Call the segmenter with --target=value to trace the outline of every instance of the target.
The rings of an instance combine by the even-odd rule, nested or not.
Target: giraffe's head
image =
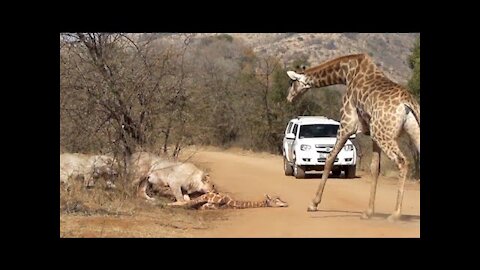
[[[267,206],[270,207],[288,207],[288,204],[284,201],[283,201],[277,196],[271,197],[267,194],[265,194],[266,202]]]
[[[288,92],[287,101],[292,102],[296,99],[303,95],[306,91],[312,87],[312,85],[311,84],[307,82],[307,78],[306,75],[294,72],[295,71],[287,71],[287,74],[291,80],[290,85]]]

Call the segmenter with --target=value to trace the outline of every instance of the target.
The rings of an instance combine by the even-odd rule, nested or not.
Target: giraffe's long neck
[[[217,193],[211,192],[207,193],[206,193],[194,199],[187,202],[187,207],[197,208],[197,207],[203,205],[201,204],[210,203],[219,204],[223,201],[225,196],[223,196]]]
[[[314,87],[318,88],[338,84],[343,84],[348,86],[361,76],[377,73],[379,72],[371,59],[366,54],[359,54],[355,55],[351,55],[337,58],[324,63],[312,68],[307,69],[304,73],[307,77],[307,82],[311,84]]]
[[[187,206],[196,208],[200,205],[208,203],[217,205],[221,207],[234,208],[251,208],[268,207],[267,201],[238,201],[233,199],[229,196],[225,194],[222,194],[210,192],[203,195],[188,202]]]
[[[227,207],[236,208],[253,208],[268,207],[268,205],[266,201],[240,201],[232,200],[227,203]]]
[[[251,208],[268,207],[268,205],[266,201],[241,201],[235,200],[229,196],[225,194],[216,194],[216,196],[212,196],[212,199],[208,202],[213,203],[220,204],[220,206],[230,208]]]

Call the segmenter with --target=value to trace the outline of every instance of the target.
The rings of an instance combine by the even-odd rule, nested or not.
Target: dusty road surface
[[[397,188],[397,178],[380,177],[377,190],[376,209],[377,214],[370,220],[360,220],[361,213],[368,205],[370,185],[370,173],[357,171],[358,179],[330,178],[327,183],[319,212],[306,212],[307,208],[317,188],[322,174],[315,174],[303,180],[284,175],[282,157],[268,154],[260,154],[237,150],[222,151],[214,149],[195,151],[190,160],[203,168],[208,168],[213,181],[221,192],[226,192],[238,200],[262,200],[265,194],[278,195],[290,205],[286,208],[269,208],[210,210],[203,211],[173,208],[164,208],[142,204],[129,214],[113,215],[76,215],[60,213],[60,237],[284,237],[420,237],[420,188],[418,183],[407,182],[403,205],[403,219],[395,223],[387,222],[386,217],[394,210]],[[184,156],[191,155],[185,151]]]
[[[368,205],[370,185],[370,175],[365,172],[356,172],[359,178],[353,179],[335,178],[329,179],[324,191],[324,196],[318,212],[307,212],[306,209],[314,195],[322,174],[315,174],[306,179],[298,179],[284,175],[282,157],[265,154],[234,153],[227,151],[203,151],[196,154],[193,159],[211,169],[211,178],[221,190],[230,193],[235,199],[244,200],[252,200],[261,199],[264,193],[278,195],[290,205],[286,208],[265,208],[228,210],[229,218],[215,223],[212,229],[199,231],[195,236],[202,237],[420,237],[420,191],[419,184],[410,182],[406,184],[406,190],[403,203],[403,219],[395,223],[389,223],[386,218],[394,208],[397,189],[396,178],[388,178],[380,177],[377,190],[376,205],[376,215],[370,220],[360,220],[361,213]]]

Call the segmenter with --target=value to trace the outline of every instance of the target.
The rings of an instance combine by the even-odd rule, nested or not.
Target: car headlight
[[[344,148],[345,151],[353,151],[354,147],[353,149],[354,146],[351,144],[347,145],[345,145]]]
[[[311,149],[311,146],[309,145],[302,144],[300,147],[301,150],[304,151]]]

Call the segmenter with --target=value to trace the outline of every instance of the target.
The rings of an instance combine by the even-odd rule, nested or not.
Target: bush
[[[412,76],[408,83],[408,87],[413,94],[419,99],[420,99],[420,38],[418,38],[415,43],[414,48],[410,51],[413,53],[409,56],[408,60],[408,64],[410,68],[413,72]]]
[[[220,40],[224,40],[229,42],[233,42],[233,37],[231,35],[227,34],[219,34],[221,35],[217,35],[216,38],[216,39]]]

